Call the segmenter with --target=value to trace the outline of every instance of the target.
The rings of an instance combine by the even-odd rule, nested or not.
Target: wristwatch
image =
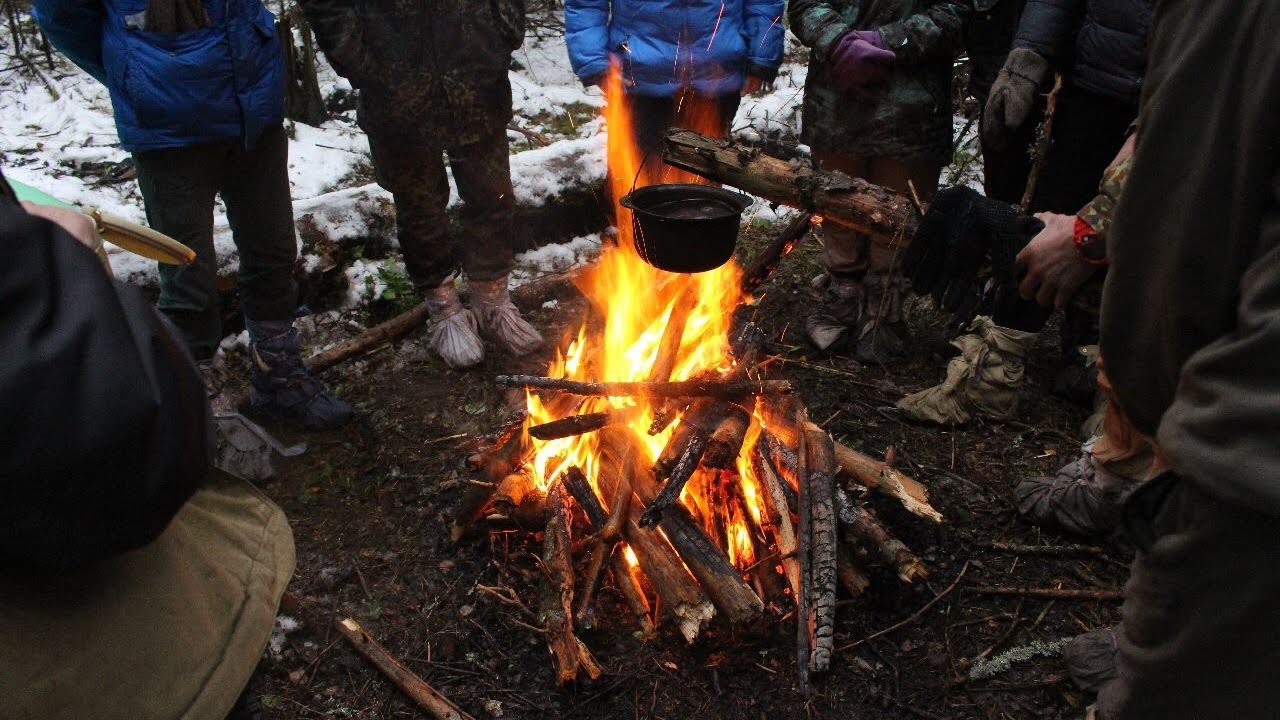
[[[1075,221],[1073,241],[1078,255],[1085,263],[1093,265],[1104,266],[1108,264],[1105,237],[1099,233],[1084,219],[1077,216]]]

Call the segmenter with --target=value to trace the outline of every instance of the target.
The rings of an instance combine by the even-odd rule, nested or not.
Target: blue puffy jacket
[[[783,54],[783,0],[565,0],[566,43],[575,74],[585,83],[592,84],[608,72],[611,55],[619,60],[630,93],[647,96],[671,96],[684,86],[710,96],[738,93],[748,72],[772,81]]]
[[[118,134],[124,150],[145,151],[240,139],[248,146],[283,119],[284,85],[283,60],[272,13],[258,0],[204,0],[204,5],[212,24],[209,28],[169,34],[146,32],[140,28],[147,0],[33,0],[33,14],[50,41],[80,67],[105,84],[110,91]]]

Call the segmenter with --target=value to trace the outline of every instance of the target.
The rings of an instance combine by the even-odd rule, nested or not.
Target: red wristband
[[[1106,248],[1101,235],[1090,225],[1084,219],[1077,216],[1075,220],[1073,241],[1078,255],[1082,261],[1090,265],[1103,266],[1107,265]]]

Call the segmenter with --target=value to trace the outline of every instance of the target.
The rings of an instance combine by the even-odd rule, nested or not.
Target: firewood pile
[[[547,376],[499,376],[499,385],[526,389],[529,412],[495,433],[490,444],[469,459],[474,475],[457,509],[452,530],[455,541],[482,518],[543,533],[542,580],[535,611],[553,655],[559,682],[598,677],[602,669],[577,633],[606,621],[595,612],[600,585],[608,581],[630,609],[630,616],[607,621],[633,623],[644,638],[668,623],[691,643],[718,617],[732,629],[761,621],[796,621],[801,690],[808,693],[810,674],[827,670],[833,658],[838,592],[853,598],[869,587],[867,568],[884,565],[907,584],[927,576],[925,564],[866,507],[867,493],[885,494],[922,519],[941,522],[924,486],[893,468],[892,450],[882,462],[837,443],[812,421],[787,380],[769,377],[763,334],[753,323],[720,321],[717,338],[707,319],[732,314],[809,226],[810,217],[801,215],[745,272],[732,267],[734,293],[717,304],[694,276],[672,276],[654,285],[634,336],[644,338],[645,352],[635,354],[622,377],[608,377],[610,362],[593,360],[619,346],[612,324],[594,338],[585,331]],[[611,324],[620,312],[616,288],[612,300],[596,302]],[[694,364],[692,356],[711,346],[722,348],[720,356]]]

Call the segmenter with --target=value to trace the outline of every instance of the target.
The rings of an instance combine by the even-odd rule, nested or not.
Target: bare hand
[[[1077,291],[1096,271],[1097,267],[1084,262],[1079,256],[1074,245],[1075,216],[1044,212],[1034,215],[1046,225],[1018,254],[1016,260],[1017,270],[1022,279],[1019,284],[1021,298],[1034,301],[1043,306],[1053,306],[1059,309],[1065,308]]]
[[[739,94],[744,97],[759,92],[764,83],[763,79],[758,76],[749,74],[745,77],[743,86]]]
[[[82,244],[95,252],[103,244],[93,219],[82,213],[63,208],[23,201],[22,206],[29,213],[53,222],[59,225]]]

